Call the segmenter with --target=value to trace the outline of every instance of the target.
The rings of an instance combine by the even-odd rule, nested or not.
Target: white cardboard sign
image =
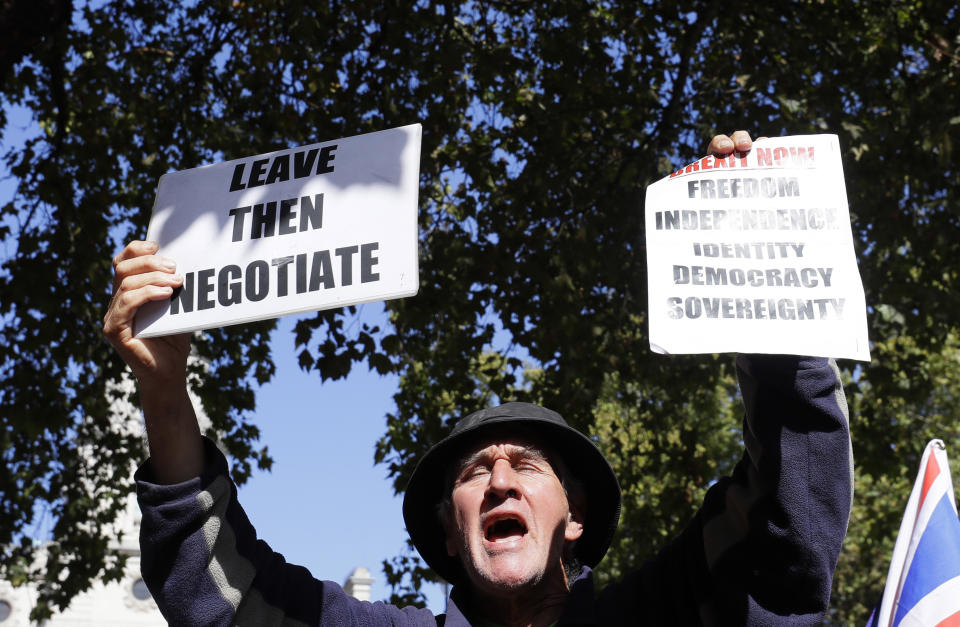
[[[854,251],[838,139],[834,134],[759,139],[747,155],[717,159],[708,155],[648,187],[645,201],[651,350],[662,353],[756,352],[826,356],[869,361],[865,300]]]
[[[421,125],[414,125],[335,140],[166,174],[161,177],[147,237],[160,243],[159,254],[173,259],[185,282],[169,300],[150,303],[139,310],[134,326],[138,337],[152,337],[365,302],[410,296],[418,292],[417,219]]]

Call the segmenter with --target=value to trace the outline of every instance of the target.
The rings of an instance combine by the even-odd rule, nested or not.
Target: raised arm
[[[131,369],[138,382],[151,454],[151,464],[156,480],[167,485],[200,475],[203,467],[204,451],[195,412],[187,394],[185,370],[190,340],[189,333],[149,339],[137,339],[133,333],[133,320],[139,308],[148,302],[167,299],[183,280],[175,274],[176,267],[173,261],[157,255],[158,247],[154,242],[135,241],[128,244],[114,259],[114,294],[104,319],[104,334]]]
[[[292,565],[256,536],[255,529],[238,503],[236,489],[228,474],[226,459],[210,440],[202,439],[194,410],[186,391],[186,362],[191,338],[186,334],[139,340],[133,334],[133,320],[138,308],[151,301],[168,299],[181,281],[171,260],[158,256],[155,243],[134,241],[115,258],[114,295],[104,319],[104,332],[138,380],[152,458],[135,475],[143,518],[141,527],[142,575],[163,614],[171,624],[193,626],[244,624],[261,625],[317,624],[330,627],[353,624],[376,625],[436,625],[430,611],[361,602],[347,596],[337,583],[316,580],[304,567]]]
[[[651,624],[718,625],[821,625],[828,607],[832,578],[847,525],[852,499],[852,460],[846,403],[835,362],[822,358],[767,355],[740,355],[736,363],[745,406],[744,431],[745,454],[730,477],[723,477],[710,488],[699,512],[681,535],[638,571],[604,590],[600,606],[621,616],[644,612]]]
[[[847,526],[852,500],[853,466],[847,407],[836,364],[830,359],[793,356],[741,355],[736,363],[745,406],[744,437],[746,452],[731,478],[721,480],[709,492],[698,519],[711,583],[702,600],[702,610],[718,619],[744,616],[744,624],[821,624],[828,605],[833,574]]]

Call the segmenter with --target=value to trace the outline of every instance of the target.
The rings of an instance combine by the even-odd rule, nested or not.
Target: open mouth
[[[527,533],[527,529],[524,523],[520,519],[513,517],[504,517],[496,520],[486,525],[484,533],[487,541],[495,542],[519,538]]]

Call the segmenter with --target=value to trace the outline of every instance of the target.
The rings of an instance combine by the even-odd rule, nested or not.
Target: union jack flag
[[[905,512],[894,550],[880,607],[868,624],[873,627],[960,627],[960,523],[944,443],[940,440],[932,440],[927,445],[922,458],[919,472]]]

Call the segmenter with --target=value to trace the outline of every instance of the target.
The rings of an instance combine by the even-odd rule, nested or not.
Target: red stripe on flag
[[[958,612],[946,618],[937,624],[936,627],[960,627],[960,610]]]
[[[918,512],[922,507],[931,485],[940,473],[940,469],[935,457],[932,453],[928,458],[928,464],[925,472],[921,496],[918,508]]]

